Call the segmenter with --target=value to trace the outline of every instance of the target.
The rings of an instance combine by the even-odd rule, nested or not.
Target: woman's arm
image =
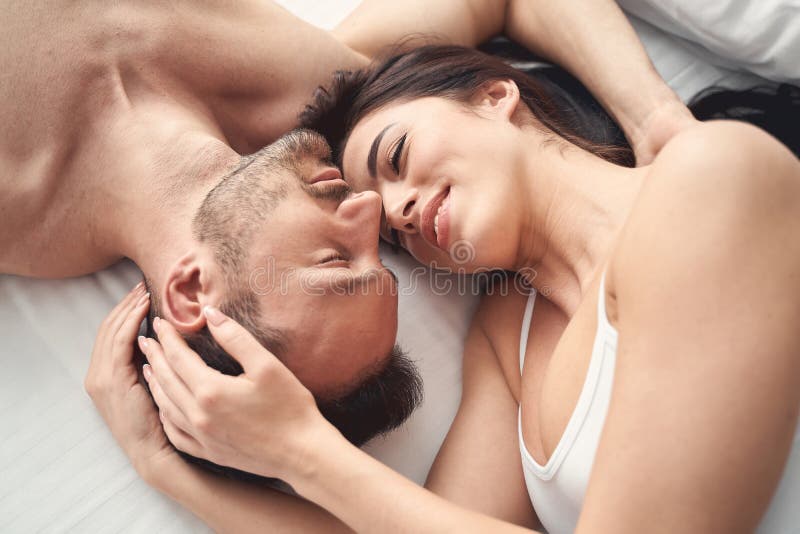
[[[794,434],[800,406],[800,252],[800,162],[766,133],[741,123],[708,123],[675,138],[657,159],[623,233],[609,272],[609,303],[620,334],[612,397],[577,532],[752,532],[763,515],[781,477]]]
[[[535,528],[539,525],[526,486],[522,469],[518,431],[518,398],[522,391],[518,360],[519,318],[522,314],[526,298],[519,296],[504,296],[497,292],[484,296],[474,317],[466,341],[463,368],[463,393],[458,413],[428,476],[426,488],[460,506],[520,525]],[[538,298],[533,323],[534,332],[529,343],[529,357],[535,361],[540,355],[552,353],[569,319],[546,299]],[[510,361],[501,363],[498,351],[514,354]]]
[[[690,112],[655,70],[635,32],[615,2],[608,0],[585,0],[562,2],[547,0],[457,0],[389,2],[382,0],[365,0],[333,33],[346,44],[367,57],[374,57],[388,45],[413,34],[424,38],[410,44],[420,44],[427,41],[475,46],[497,34],[504,33],[543,57],[563,66],[583,82],[620,124],[634,149],[639,165],[648,164],[673,135],[694,123]]]
[[[292,478],[298,492],[329,510],[357,532],[403,532],[426,533],[453,532],[494,532],[498,533],[527,532],[522,528],[460,507],[420,487],[332,433],[323,441],[327,444],[324,451],[320,446],[304,457],[306,468]]]
[[[218,532],[244,533],[251,532],[347,532],[347,527],[320,508],[308,502],[267,488],[226,479],[186,463],[167,441],[152,400],[140,381],[134,362],[133,342],[148,308],[149,299],[141,283],[119,303],[104,321],[99,330],[85,382],[86,389],[116,439],[139,474],[149,484],[185,506]]]
[[[355,530],[361,532],[445,532],[516,532],[524,529],[456,506],[411,482],[352,445],[319,414],[311,395],[286,368],[242,327],[216,310],[207,308],[208,327],[226,352],[238,358],[246,372],[238,377],[226,376],[208,368],[166,321],[154,321],[162,346],[152,338],[141,344],[154,370],[145,373],[162,414],[165,432],[179,449],[214,462],[285,480],[301,494],[325,508]]]
[[[350,532],[349,528],[323,509],[305,500],[262,486],[228,479],[189,464],[176,455],[170,463],[164,463],[145,469],[143,477],[147,483],[191,511],[216,532],[236,534],[275,532],[323,532],[327,533]]]
[[[509,300],[505,296],[484,296],[471,324],[466,340],[463,362],[463,387],[459,409],[428,476],[425,487],[440,496],[457,505],[526,527],[536,528],[539,524],[530,501],[523,476],[517,430],[518,405],[484,327],[493,315],[499,316],[508,310],[492,300]]]

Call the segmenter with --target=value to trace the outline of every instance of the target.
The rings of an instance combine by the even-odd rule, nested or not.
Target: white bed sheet
[[[737,0],[715,1],[680,0],[619,0],[619,4],[625,9],[664,30],[685,39],[684,45],[708,62],[736,70],[751,72],[774,80],[800,84],[800,0]]]
[[[128,261],[93,275],[65,281],[42,281],[0,275],[0,479],[0,532],[196,532],[209,531],[198,519],[139,480],[84,393],[82,384],[96,330],[105,315],[123,294],[139,280],[138,269]],[[419,363],[425,383],[425,402],[408,423],[391,435],[368,445],[368,451],[419,483],[423,481],[456,410],[460,395],[460,355],[466,327],[477,300],[456,290],[445,296],[435,296],[426,284],[420,284],[411,295],[401,294],[399,339]],[[697,56],[685,42],[639,20],[633,21],[659,71],[685,100],[708,85],[744,86],[758,80],[708,64]],[[357,4],[358,0],[327,2],[284,0],[280,3],[311,22],[330,29]],[[399,273],[402,288],[408,288],[414,263],[406,256],[384,251],[385,261]]]

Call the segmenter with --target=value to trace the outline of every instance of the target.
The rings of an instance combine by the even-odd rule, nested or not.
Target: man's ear
[[[517,108],[520,100],[520,94],[519,89],[515,82],[509,79],[498,79],[489,81],[483,84],[473,98],[473,104],[478,106],[484,112],[510,120]]]
[[[210,259],[194,251],[186,254],[175,263],[167,274],[163,295],[163,307],[162,311],[179,332],[186,333],[200,331],[205,325],[205,317],[203,313],[203,308],[208,305],[219,305],[222,296],[219,290],[219,278],[214,276],[215,266]]]

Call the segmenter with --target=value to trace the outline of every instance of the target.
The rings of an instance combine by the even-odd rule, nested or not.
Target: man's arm
[[[548,0],[510,0],[504,29],[508,36],[529,48],[534,52],[564,67],[577,77],[603,105],[621,126],[635,151],[638,165],[649,163],[663,146],[675,133],[694,123],[691,113],[657,73],[635,32],[616,3],[610,0],[578,0],[566,2],[555,2]]]
[[[694,122],[689,111],[656,72],[635,32],[617,5],[612,0],[582,0],[566,2],[554,2],[550,0],[442,0],[435,2],[412,0],[400,3],[383,0],[366,0],[332,32],[349,47],[368,57],[373,57],[385,47],[410,35],[429,34],[427,39],[415,40],[412,44],[428,42],[474,46],[497,34],[504,33],[539,55],[564,67],[581,80],[623,128],[636,153],[639,165],[649,163],[671,136]]]
[[[274,2],[259,0],[242,0],[238,2],[175,2],[167,17],[157,10],[155,18],[164,29],[162,67],[174,74],[208,103],[226,141],[240,153],[252,152],[272,141],[295,126],[297,117],[318,86],[328,84],[334,70],[362,68],[380,50],[411,34],[436,33],[443,39],[437,42],[473,45],[502,30],[503,1],[469,0],[390,2],[366,1],[332,34],[304,21]]]
[[[370,59],[377,57],[388,48],[410,36],[415,37],[409,45],[434,44],[452,44],[473,47],[502,32],[504,28],[507,0],[438,0],[434,2],[423,0],[412,0],[401,2],[382,0],[364,0],[349,16],[332,31],[333,35],[352,49]]]
[[[274,3],[250,1],[230,6],[197,8],[194,4],[177,9],[168,26],[171,69],[210,100],[225,137],[238,152],[250,152],[271,141],[295,125],[296,117],[317,86],[327,84],[333,70],[358,68],[391,45],[411,35],[428,35],[412,44],[431,42],[474,46],[496,34],[505,33],[546,58],[560,64],[576,75],[617,119],[633,145],[640,164],[649,162],[667,139],[690,120],[690,113],[655,71],[637,37],[618,7],[611,0],[583,0],[565,3],[542,0],[455,0],[390,2],[386,0],[366,0],[331,34],[304,22]]]

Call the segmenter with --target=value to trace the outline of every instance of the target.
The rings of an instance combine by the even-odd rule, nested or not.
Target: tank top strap
[[[598,296],[597,311],[598,331],[603,331],[608,337],[616,342],[618,335],[616,328],[609,321],[606,309],[606,296],[605,285],[606,271],[604,271],[601,277]]]
[[[522,374],[527,347],[530,328],[537,292],[534,289],[528,297],[522,322],[519,348],[520,346],[520,373]]]

